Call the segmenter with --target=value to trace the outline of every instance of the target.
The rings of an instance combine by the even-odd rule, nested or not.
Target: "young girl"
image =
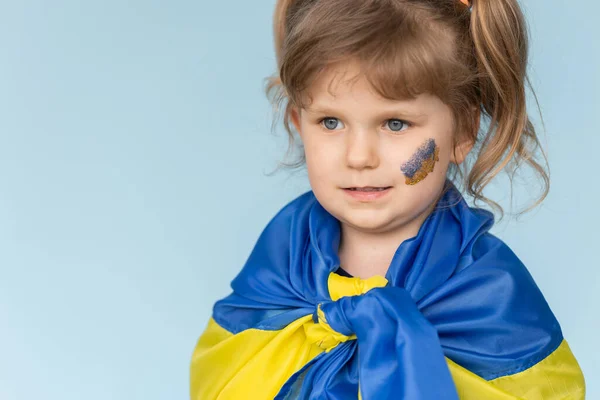
[[[191,399],[472,399],[584,399],[584,377],[549,306],[524,265],[503,241],[488,232],[495,220],[491,212],[468,206],[458,188],[460,182],[474,199],[496,204],[482,195],[483,188],[506,166],[527,164],[537,171],[547,194],[547,173],[531,156],[540,143],[526,112],[525,89],[528,44],[525,22],[516,0],[475,0],[468,5],[459,0],[278,0],[275,13],[275,39],[279,72],[268,87],[276,106],[287,101],[284,122],[291,136],[295,130],[301,139],[311,189],[286,204],[268,223],[238,276],[232,282],[232,293],[215,304],[211,318],[194,351],[191,366]],[[486,118],[489,127],[482,129],[480,120]]]

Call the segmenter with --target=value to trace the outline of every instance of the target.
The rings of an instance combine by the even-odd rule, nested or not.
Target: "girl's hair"
[[[267,78],[266,93],[277,114],[285,103],[283,123],[289,137],[288,154],[294,145],[294,132],[289,119],[293,107],[304,108],[310,100],[308,92],[312,82],[329,66],[352,60],[359,61],[361,72],[378,94],[387,99],[410,99],[425,91],[435,95],[451,108],[454,118],[454,141],[471,140],[474,146],[467,161],[458,166],[451,164],[449,177],[477,201],[482,200],[503,214],[502,206],[483,195],[482,191],[499,172],[506,168],[511,182],[515,172],[525,161],[541,178],[542,194],[530,209],[542,202],[549,190],[549,176],[547,159],[526,110],[525,82],[531,87],[526,71],[528,56],[528,34],[525,20],[517,0],[471,0],[469,7],[458,0],[277,0],[274,16],[274,35],[278,74]],[[294,168],[301,167],[306,161],[304,151],[296,163],[280,165]],[[546,169],[533,158],[536,149],[541,149]],[[487,130],[480,129],[480,118],[487,118]]]

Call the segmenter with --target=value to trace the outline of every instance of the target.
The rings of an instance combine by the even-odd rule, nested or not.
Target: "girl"
[[[528,44],[525,22],[516,0],[475,0],[470,5],[458,0],[278,0],[275,13],[275,40],[279,72],[267,88],[276,106],[287,101],[283,120],[292,139],[294,130],[301,139],[311,190],[290,201],[268,223],[238,276],[232,282],[232,293],[215,304],[211,318],[194,351],[191,366],[191,400],[230,399],[584,399],[584,378],[556,319],[528,271],[507,245],[488,231],[495,221],[492,212],[468,206],[458,188],[461,180],[470,196],[500,207],[482,195],[483,188],[506,166],[528,164],[537,171],[547,194],[547,173],[531,156],[540,143],[526,112],[525,89]],[[479,129],[483,117],[489,122],[487,129]]]

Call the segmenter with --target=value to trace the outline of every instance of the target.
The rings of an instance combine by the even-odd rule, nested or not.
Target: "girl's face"
[[[426,94],[419,95],[416,100],[400,101],[387,100],[377,95],[364,78],[350,82],[336,79],[340,73],[347,72],[352,78],[359,70],[351,64],[344,69],[330,68],[315,81],[310,91],[312,102],[307,109],[292,112],[291,120],[299,133],[304,146],[308,175],[311,187],[320,204],[340,221],[362,231],[384,232],[400,228],[424,216],[434,205],[444,185],[447,170],[450,162],[460,163],[471,147],[457,148],[458,161],[453,154],[452,125],[453,121],[450,108],[437,97]],[[375,199],[370,200],[356,196],[347,188],[368,187],[390,187]]]

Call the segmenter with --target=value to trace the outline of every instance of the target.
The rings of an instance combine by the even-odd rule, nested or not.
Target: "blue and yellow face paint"
[[[410,160],[405,163],[400,167],[406,178],[405,183],[408,185],[414,185],[424,179],[429,173],[433,172],[435,164],[439,159],[439,148],[436,144],[434,139],[430,138],[421,145],[413,155]]]

